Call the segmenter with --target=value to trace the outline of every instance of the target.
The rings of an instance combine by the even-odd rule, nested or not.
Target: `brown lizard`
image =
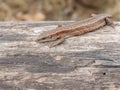
[[[92,15],[92,17],[85,19],[80,21],[74,22],[70,24],[62,26],[60,25],[56,28],[54,29],[41,34],[40,35],[36,40],[37,42],[41,42],[54,41],[51,45],[50,47],[56,46],[56,45],[60,44],[65,41],[65,37],[66,38],[73,36],[81,35],[88,32],[93,31],[99,28],[105,26],[103,25],[112,24],[112,20],[111,18],[112,16],[108,14],[101,14],[95,15],[96,14]]]

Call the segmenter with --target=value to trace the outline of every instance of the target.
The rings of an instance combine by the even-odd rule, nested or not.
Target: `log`
[[[58,21],[60,22],[55,21],[51,22],[47,21],[49,22],[0,22],[0,89],[3,90],[116,90],[120,89],[120,23],[116,22],[114,23],[115,27],[116,28],[114,28],[110,26],[105,26],[93,32],[88,33],[80,36],[76,36],[66,39],[64,43],[55,47],[49,48],[49,46],[51,42],[43,43],[39,43],[35,42],[36,38],[38,37],[41,32],[49,30],[56,28],[57,24],[67,24],[73,22],[71,21]]]

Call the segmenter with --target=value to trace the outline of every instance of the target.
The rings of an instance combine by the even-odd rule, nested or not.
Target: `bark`
[[[115,25],[115,29],[110,26],[105,26],[102,28],[93,32],[88,33],[80,36],[77,36],[66,39],[64,43],[58,46],[51,48],[48,47],[50,43],[51,42],[43,43],[36,43],[35,41],[38,36],[42,31],[46,31],[56,27],[56,25],[61,23],[65,24],[68,23],[72,23],[70,22],[18,22],[1,22],[0,25],[0,89],[5,90],[61,90],[101,90],[116,90],[120,89],[120,23],[114,23]]]

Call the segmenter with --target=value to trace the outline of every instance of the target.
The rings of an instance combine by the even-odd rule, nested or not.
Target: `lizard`
[[[65,25],[61,26],[63,25],[58,25],[58,27],[56,28],[41,34],[40,34],[36,40],[36,42],[46,42],[55,41],[49,46],[52,47],[53,47],[60,44],[64,42],[66,38],[73,36],[78,36],[86,33],[89,32],[96,30],[106,25],[112,25],[113,21],[112,23],[112,15],[108,14],[92,14],[90,18],[89,16],[89,18],[78,21]]]

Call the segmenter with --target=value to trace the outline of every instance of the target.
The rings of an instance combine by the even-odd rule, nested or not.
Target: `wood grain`
[[[56,47],[50,48],[48,47],[50,43],[36,43],[35,40],[39,34],[43,31],[46,31],[55,28],[57,24],[62,24],[60,23],[66,24],[72,22],[66,22],[61,22],[7,22],[0,22],[0,89],[3,90],[116,90],[120,89],[120,23],[114,23],[115,25],[115,29],[109,26],[106,26],[100,29],[81,36],[72,37],[68,39],[62,44]]]

